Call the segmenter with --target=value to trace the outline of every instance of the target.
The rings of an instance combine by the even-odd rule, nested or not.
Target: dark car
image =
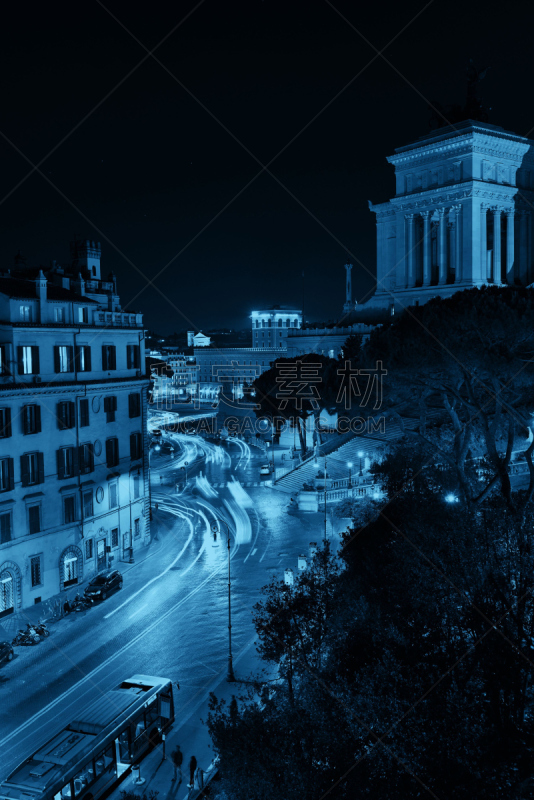
[[[105,600],[107,596],[117,589],[122,589],[123,583],[123,579],[122,574],[118,571],[109,571],[98,575],[93,579],[85,590],[85,596],[95,599]]]
[[[12,660],[14,652],[12,645],[8,642],[2,641],[4,642],[0,642],[0,663]]]

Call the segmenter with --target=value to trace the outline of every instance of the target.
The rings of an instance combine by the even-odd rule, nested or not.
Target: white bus
[[[171,681],[165,678],[142,675],[135,675],[113,689],[105,692],[83,709],[75,719],[31,756],[23,761],[0,785],[0,800],[96,800],[117,783],[125,772],[159,742],[174,721],[174,707]]]

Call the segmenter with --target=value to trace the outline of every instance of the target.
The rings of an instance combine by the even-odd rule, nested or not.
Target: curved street
[[[274,575],[281,578],[286,567],[297,570],[297,556],[308,553],[310,541],[322,530],[321,515],[299,513],[288,509],[290,498],[261,481],[259,472],[266,455],[240,441],[229,440],[222,447],[195,436],[172,434],[173,452],[165,445],[152,458],[153,538],[142,560],[134,564],[118,564],[124,576],[124,589],[84,612],[74,613],[52,625],[50,637],[33,648],[16,647],[14,660],[0,668],[0,776],[5,777],[15,765],[70,720],[95,691],[108,689],[135,672],[158,674],[179,682],[181,691],[175,691],[176,722],[199,707],[207,691],[226,679],[228,656],[228,567],[227,528],[230,532],[232,584],[232,641],[236,678],[247,678],[240,670],[240,658],[255,644],[251,613],[261,587]]]

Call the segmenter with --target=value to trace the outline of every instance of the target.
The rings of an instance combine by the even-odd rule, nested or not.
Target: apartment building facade
[[[0,276],[0,618],[64,592],[68,592],[100,571],[132,559],[150,537],[149,506],[148,445],[146,430],[148,381],[144,374],[144,334],[141,314],[122,311],[113,274],[103,281],[100,275],[100,245],[87,241],[71,244],[71,263],[65,268],[54,266],[49,270],[21,270]]]

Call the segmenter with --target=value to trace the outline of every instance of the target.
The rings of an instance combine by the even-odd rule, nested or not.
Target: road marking
[[[142,606],[129,617],[129,619],[132,619],[144,609],[148,606],[148,603],[147,603]]]
[[[153,583],[158,580],[172,568],[181,557],[193,538],[193,529],[191,532],[183,548],[173,561],[158,575],[153,578],[115,609],[104,616],[104,619],[108,619],[128,604],[149,586]],[[187,519],[188,523],[192,529],[191,521]]]

